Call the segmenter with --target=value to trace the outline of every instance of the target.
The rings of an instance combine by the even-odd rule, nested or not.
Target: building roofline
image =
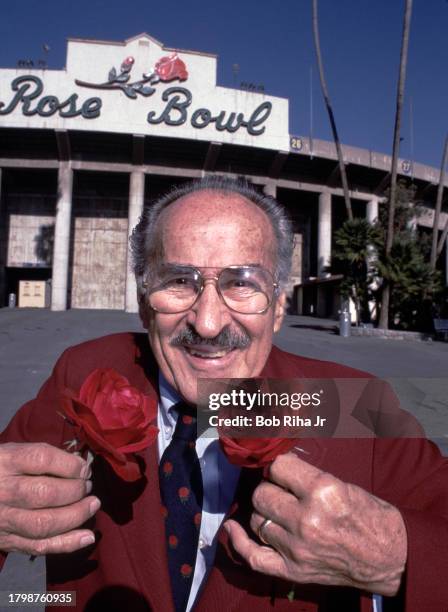
[[[145,31],[122,41],[112,41],[108,40],[84,38],[70,37],[67,38],[67,42],[71,42],[91,44],[96,44],[112,46],[118,46],[123,47],[127,45],[128,43],[141,38],[145,38],[162,47],[163,50],[170,52],[177,52],[208,57],[216,59],[219,55],[211,53],[193,50],[182,49],[165,46],[162,42],[146,33]]]

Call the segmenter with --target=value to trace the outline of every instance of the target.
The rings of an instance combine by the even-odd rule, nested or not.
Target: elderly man
[[[230,465],[216,440],[187,440],[185,432],[194,417],[191,409],[197,402],[197,378],[307,377],[348,378],[366,375],[335,364],[292,356],[272,346],[273,334],[281,327],[285,298],[282,288],[288,276],[292,245],[291,227],[278,203],[241,183],[214,177],[176,189],[145,211],[132,239],[141,317],[148,334],[116,334],[67,349],[35,400],[23,406],[4,433],[0,453],[0,550],[47,555],[47,578],[49,590],[77,591],[77,610],[248,610],[372,610],[372,593],[383,595],[384,610],[448,610],[448,594],[444,572],[448,547],[448,466],[432,444],[423,440],[334,439],[302,440],[302,458],[290,453],[277,457],[267,474]],[[70,436],[70,426],[59,414],[64,388],[78,391],[95,368],[112,368],[157,404],[157,441],[137,454],[145,476],[130,484],[116,477],[106,462],[96,459],[91,470],[83,459],[62,449]]]

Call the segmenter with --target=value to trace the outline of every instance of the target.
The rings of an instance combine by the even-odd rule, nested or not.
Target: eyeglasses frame
[[[149,305],[152,310],[161,314],[180,314],[189,311],[195,305],[202,294],[206,285],[206,281],[214,281],[215,287],[219,297],[227,308],[233,312],[244,315],[263,314],[269,309],[279,292],[280,284],[276,282],[273,274],[268,270],[258,265],[235,265],[227,266],[221,269],[218,275],[205,278],[200,269],[194,266],[183,266],[179,264],[179,268],[184,267],[189,269],[190,271],[197,272],[201,280],[200,288],[194,301],[189,307],[179,311],[171,312],[162,311],[153,307],[149,302],[149,296],[157,291],[157,288],[147,292],[146,297]],[[272,279],[272,285],[274,289],[272,297],[268,302],[267,306],[262,310],[249,313],[244,313],[237,310],[228,305],[224,297],[221,292],[219,285],[219,279],[221,275],[225,270],[246,269],[253,269],[258,268],[269,275]],[[149,283],[145,279],[142,284],[148,291]],[[201,269],[213,269],[213,267],[205,266]]]

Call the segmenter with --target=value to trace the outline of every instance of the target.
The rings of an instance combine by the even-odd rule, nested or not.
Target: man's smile
[[[202,345],[196,346],[186,346],[184,347],[187,353],[195,357],[198,357],[202,359],[208,359],[206,360],[221,358],[227,355],[235,349],[231,347],[214,347],[210,345]]]
[[[202,345],[196,346],[182,346],[181,349],[186,360],[189,366],[196,370],[209,371],[221,370],[229,368],[233,363],[241,354],[240,350],[233,347],[223,347],[207,345]]]

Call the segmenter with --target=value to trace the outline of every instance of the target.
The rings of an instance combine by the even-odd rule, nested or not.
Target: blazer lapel
[[[221,525],[217,535],[218,540],[214,565],[208,577],[206,584],[201,593],[196,608],[198,612],[221,612],[225,601],[225,608],[229,610],[244,609],[239,607],[239,601],[250,592],[258,593],[260,585],[259,575],[249,569],[246,562],[233,553],[227,534]],[[248,469],[242,468],[233,503],[224,520],[231,518],[240,523],[245,529],[250,531],[248,524],[252,510],[251,498],[254,490],[262,478],[262,469]],[[264,581],[265,585],[269,581]]]
[[[121,530],[125,547],[142,592],[153,609],[171,612],[173,608],[165,538],[165,530],[163,509],[160,498],[158,478],[158,458],[157,447],[154,443],[146,454],[146,474],[147,482],[140,497],[133,503],[132,518]]]

